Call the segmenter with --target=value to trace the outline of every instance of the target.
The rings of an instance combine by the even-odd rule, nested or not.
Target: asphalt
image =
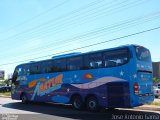
[[[140,106],[132,108],[132,109],[139,110],[145,110],[156,111],[160,111],[160,106],[156,105],[144,105]],[[6,96],[0,95],[0,97],[9,98],[10,98],[10,96]],[[160,102],[160,99],[159,99],[154,100]]]

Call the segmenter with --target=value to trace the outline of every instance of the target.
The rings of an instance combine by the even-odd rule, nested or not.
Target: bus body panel
[[[46,74],[33,75],[25,77],[20,77],[20,85],[18,86],[24,86],[18,88],[19,93],[24,93],[27,95],[28,99],[32,101],[47,102],[53,102],[66,103],[70,102],[70,97],[74,94],[80,94],[84,101],[86,96],[91,94],[96,96],[99,101],[101,106],[105,106],[107,107],[106,101],[108,101],[107,94],[108,94],[107,90],[108,82],[110,86],[111,83],[119,82],[124,83],[128,82],[129,76],[125,77],[124,73],[125,74],[129,74],[129,70],[127,66],[131,63],[129,63],[120,67],[110,68],[107,69],[105,68],[97,70],[98,69],[89,70],[75,71],[56,73],[50,73],[46,75]],[[52,81],[53,82],[56,82],[56,77],[60,75],[64,76],[62,77],[62,83],[57,84],[58,85],[52,86]],[[47,86],[48,83],[48,86],[44,91],[38,92],[40,89],[42,85]],[[13,94],[12,98],[15,99],[20,99],[19,96]],[[128,94],[129,90],[124,93],[125,94],[129,95]],[[57,83],[53,83],[54,84],[56,84]],[[37,84],[40,83],[39,85]],[[21,89],[24,88],[26,89]],[[118,98],[117,101],[118,103]]]
[[[104,108],[127,108],[137,106],[148,103],[152,102],[154,98],[151,94],[152,94],[152,73],[148,73],[137,70],[143,70],[138,68],[140,64],[149,68],[145,68],[144,71],[151,70],[151,63],[146,63],[136,60],[135,48],[132,46],[127,46],[130,51],[130,60],[126,64],[114,67],[105,68],[101,68],[85,70],[69,71],[52,73],[40,74],[21,76],[17,77],[19,82],[16,89],[13,87],[12,94],[12,99],[21,99],[21,94],[25,94],[30,101],[46,102],[61,103],[67,104],[71,102],[72,96],[77,94],[81,96],[84,103],[86,102],[86,98],[90,95],[94,95],[97,99],[100,106]],[[138,83],[139,90],[137,95],[134,92],[134,83]]]
[[[131,103],[133,107],[141,105],[146,104],[153,102],[154,98],[153,94],[153,90],[152,85],[153,87],[152,78],[152,62],[150,61],[140,61],[137,57],[136,53],[133,51],[135,51],[135,47],[130,48],[132,49],[133,57],[137,59],[134,59],[135,65],[133,68],[134,70],[131,71],[135,71],[136,74],[133,74],[133,78],[130,83],[131,85],[132,90],[129,92],[133,92],[131,94],[131,101],[132,101]],[[138,92],[136,95],[134,92],[134,83],[137,83],[138,85]]]

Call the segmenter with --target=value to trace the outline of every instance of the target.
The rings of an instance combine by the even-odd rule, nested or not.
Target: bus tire
[[[24,94],[21,95],[21,100],[23,104],[27,104],[28,102],[27,96]]]
[[[91,97],[87,98],[87,100],[86,104],[87,110],[94,112],[98,111],[99,109],[98,101],[97,101],[96,97],[92,96],[94,97]]]
[[[158,96],[155,96],[155,98],[158,98]]]
[[[84,104],[81,97],[79,96],[74,96],[72,99],[72,107],[77,110],[82,110],[84,106]]]

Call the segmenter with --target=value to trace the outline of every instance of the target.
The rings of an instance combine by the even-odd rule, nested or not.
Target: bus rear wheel
[[[84,106],[82,99],[80,96],[74,96],[72,99],[72,104],[73,108],[77,110],[81,110]]]
[[[87,100],[86,104],[87,110],[92,111],[94,112],[99,110],[98,102],[96,98],[94,97],[89,97]]]

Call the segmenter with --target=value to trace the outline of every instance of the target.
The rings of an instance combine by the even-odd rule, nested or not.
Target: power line
[[[54,45],[54,50],[55,49],[62,48],[68,46],[72,41],[72,43],[76,41],[78,42],[78,43],[85,42],[92,39],[96,38],[100,36],[102,36],[103,33],[105,33],[104,35],[106,35],[106,33],[110,33],[116,32],[124,29],[128,29],[130,27],[135,27],[137,25],[143,24],[147,22],[154,21],[152,20],[160,19],[159,16],[160,16],[160,12],[155,12],[157,13],[152,14],[139,17],[137,17],[133,19],[129,19],[124,21],[117,24],[115,24],[108,26],[103,27],[96,29],[93,30],[88,32],[81,35],[76,36],[71,38],[62,40],[57,42],[50,43],[49,45],[42,47],[37,47],[36,50],[37,48],[36,53],[30,54],[31,55],[38,54],[42,52],[37,52],[37,51],[48,52],[52,50],[43,51],[46,49],[50,49],[48,48],[53,47],[53,45],[57,44],[63,43],[61,47],[59,47],[58,48],[58,44],[56,48]],[[89,39],[81,40],[82,41],[77,41],[78,40],[86,38],[89,37]],[[65,40],[65,44],[64,42]]]
[[[158,18],[159,18],[160,14],[160,12],[155,12],[157,13],[153,13],[148,15],[148,14],[143,16],[137,17],[133,19],[129,19],[124,21],[117,24],[112,24],[114,25],[107,26],[90,31],[87,33],[77,36],[67,39],[63,40],[64,41],[57,42],[56,43],[64,42],[65,41],[66,42],[61,45],[63,46],[58,47],[59,45],[55,46],[57,47],[54,46],[54,49],[49,49],[49,47],[51,47],[55,44],[49,44],[48,46],[42,47],[38,47],[41,48],[35,51],[37,52],[32,54],[26,55],[28,54],[23,54],[23,56],[18,56],[18,57],[16,56],[15,58],[22,58],[24,55],[24,57],[34,55],[39,54],[43,52],[48,52],[52,51],[56,49],[57,51],[60,48],[66,47],[71,45],[68,43],[74,42],[71,40],[77,41],[76,44],[79,43],[83,43],[89,40],[93,39],[103,36],[103,32],[105,36],[107,32],[108,33],[113,33],[124,29],[128,29],[130,27],[137,25],[154,20]],[[84,40],[78,41],[76,40],[87,38],[85,37],[89,37],[89,39],[88,38]],[[6,56],[1,56],[2,58]],[[48,49],[50,50],[47,50]]]
[[[5,40],[9,39],[13,39],[13,37],[16,37],[20,35],[24,34],[28,32],[31,32],[33,35],[34,32],[31,31],[33,31],[38,28],[42,27],[43,25],[47,25],[48,23],[53,22],[54,18],[53,20],[51,20],[48,22],[46,22],[33,28],[26,30],[20,33],[14,35],[10,37],[3,39]],[[132,4],[130,3],[126,5],[120,6],[117,8],[124,8],[122,7],[126,6],[130,4],[133,5],[133,3],[139,2],[139,0],[137,1],[132,2]],[[64,29],[64,26],[61,25],[61,28],[58,24],[58,27],[57,24],[55,24],[56,26],[56,28],[59,28],[57,29],[62,28]],[[51,32],[55,31],[53,32],[57,31],[55,28],[55,25],[54,27],[53,25],[54,29],[55,30],[51,29],[52,31]],[[56,20],[62,19],[64,18],[59,17],[59,19],[58,18],[54,20]],[[41,32],[41,36],[44,36],[43,32]],[[120,5],[123,3],[119,3],[116,5]],[[45,34],[50,32],[46,31],[48,32],[44,31],[45,33]],[[74,21],[72,20],[74,19],[70,18],[72,22]],[[38,38],[40,33],[38,32],[37,36],[38,34]],[[89,15],[94,15],[95,13],[91,14]],[[79,11],[75,10],[76,13]],[[105,12],[103,11],[103,13],[106,13],[106,11]],[[110,8],[112,8],[112,6],[109,7]],[[95,16],[93,17],[97,17],[97,15]],[[115,9],[116,8],[112,9],[115,10]],[[71,25],[71,24],[72,23],[68,24]],[[30,37],[33,38],[33,37],[34,36]],[[107,11],[107,13],[108,12],[110,11]],[[99,15],[101,14],[98,14],[98,16]],[[83,22],[84,24],[84,19]],[[65,25],[67,24],[62,24]],[[45,30],[47,29],[42,29]],[[115,7],[114,5],[113,7]],[[88,8],[87,6],[86,8]],[[105,9],[101,9],[103,10]],[[95,12],[97,13],[97,11]],[[67,15],[66,17],[68,17]],[[60,30],[59,32],[61,32]],[[108,9],[108,6],[107,8]],[[75,17],[74,18],[75,20]],[[93,19],[92,20],[93,22]]]
[[[44,35],[48,35],[49,32],[47,31],[44,34],[42,33],[42,34],[40,34],[38,37],[35,37],[35,39],[42,38],[40,36],[42,35],[43,37]],[[120,8],[123,7],[122,5]],[[22,39],[24,39],[23,37]],[[33,42],[34,40],[32,41]],[[132,2],[133,3],[133,2]],[[93,19],[92,20],[93,20]],[[55,30],[54,30],[55,31]],[[29,36],[29,35],[28,36]],[[12,38],[13,39],[13,38]],[[32,38],[33,39],[33,38]],[[67,42],[66,43],[67,43]]]
[[[64,0],[64,1],[50,8],[43,12],[41,12],[41,13],[34,16],[26,20],[21,23],[17,24],[18,25],[13,26],[6,31],[2,32],[0,32],[0,33],[9,32],[9,31],[14,29],[25,24],[30,22],[39,17],[42,16],[47,13],[50,12],[50,11],[55,9],[67,3],[69,0]]]
[[[85,39],[77,42],[77,43],[84,43],[84,42],[87,42],[88,40],[91,40],[103,36],[103,34],[102,33],[104,33],[104,35],[106,35],[105,31],[101,31],[99,34],[101,34],[101,35],[95,34],[94,37],[92,37],[88,39]],[[64,45],[64,44],[61,47],[54,47],[54,49],[51,49],[46,51],[42,51],[37,53],[42,53],[42,52],[49,52],[49,51],[52,51],[56,49],[57,50],[58,48],[64,48],[65,47],[71,46],[72,44],[69,44],[72,43],[72,41],[69,41],[68,44],[66,44]],[[119,28],[117,27],[117,28],[114,28],[117,29],[117,30],[114,31],[111,31],[111,33],[115,32],[115,31],[120,31],[127,28],[127,26],[123,28],[123,27]],[[137,25],[141,24],[142,22],[138,24]],[[83,36],[82,38],[84,38]],[[35,54],[37,54],[36,52]],[[34,55],[33,53],[32,55]],[[132,26],[132,25],[129,25]],[[71,42],[69,43],[69,42]],[[134,25],[134,24],[133,25]],[[113,29],[114,30],[114,29]],[[81,38],[80,38],[81,39]]]
[[[65,50],[67,51],[60,52],[53,54],[43,56],[30,59],[20,61],[14,62],[3,64],[0,65],[1,66],[13,64],[18,63],[29,61],[33,61],[32,60],[44,58],[52,56],[59,54],[63,54],[64,53],[73,51],[85,48],[94,46],[102,44],[109,42],[115,41],[121,39],[133,36],[148,32],[153,31],[159,29],[160,29],[160,25],[159,27],[157,27],[145,30],[131,34],[127,35],[112,39],[100,42],[89,45],[84,46],[82,47],[76,48],[69,50]]]
[[[57,33],[63,32],[61,31],[63,30],[64,31],[65,30],[64,26],[56,26],[57,29],[58,27],[59,31],[58,30],[54,28],[55,29],[50,29],[50,31],[46,31],[46,28],[44,32],[45,32],[43,35],[43,32],[39,33],[39,32],[37,33],[41,35],[37,37],[30,36],[32,37],[29,37],[33,39],[36,38],[34,39],[41,38],[47,36],[47,38],[49,34],[50,35],[54,34],[55,35]],[[81,25],[85,23],[85,21],[83,19],[79,21],[81,22],[78,23],[78,25]],[[97,20],[97,17],[100,15],[96,16],[98,15],[94,16]],[[95,19],[91,19],[90,22],[94,20]],[[69,26],[73,24],[68,24],[70,25],[66,25],[68,26]],[[63,24],[65,25],[67,24]],[[62,30],[61,30],[59,29],[62,29]],[[92,15],[92,17],[93,17],[93,16]],[[87,19],[86,18],[86,20],[87,20]]]
[[[87,11],[87,12],[83,10],[85,9],[80,10],[84,13],[82,13],[79,15],[75,15],[66,19],[62,18],[63,21],[61,23],[63,24],[57,25],[58,24],[54,21],[53,25],[51,20],[50,22],[49,20],[49,22],[45,24],[45,28],[46,26],[48,31],[48,29],[52,31],[53,31],[53,27],[54,29],[54,32],[57,31],[57,29],[54,28],[59,28],[58,29],[58,31],[60,27],[60,29],[63,28],[64,30],[64,25],[71,26],[69,25],[74,25],[72,24],[77,22],[76,21],[81,19],[84,21],[85,20],[88,20],[88,16],[89,16],[93,17],[94,16],[92,15],[99,14],[95,16],[94,17],[98,17],[100,15],[99,12],[104,11],[102,12],[107,12],[103,10],[108,10],[109,8],[116,9],[114,8],[117,4],[118,6],[121,5],[123,3],[127,2],[127,0],[124,2],[123,2],[115,4],[112,5],[113,2],[116,2],[114,1],[110,3],[111,4],[106,3],[93,9]],[[38,31],[36,31],[31,33],[34,35],[33,33],[35,33]],[[43,33],[43,30],[47,30],[46,29],[42,29],[42,31]],[[38,28],[41,27],[40,25]],[[67,18],[69,16],[65,17]],[[86,19],[82,19],[82,18],[84,18]],[[97,10],[100,9],[102,10]],[[96,3],[95,5],[97,5]],[[87,19],[86,18],[87,15]],[[59,22],[58,20],[57,22]],[[80,24],[79,22],[78,24]],[[38,32],[39,33],[39,29]],[[106,8],[103,8],[104,7]],[[79,11],[78,12],[79,14]],[[88,14],[89,13],[91,14]],[[50,23],[52,24],[49,24]],[[41,32],[41,29],[40,30]]]
[[[41,28],[41,27],[53,22],[54,20],[54,22],[60,19],[65,19],[63,18],[68,17],[75,13],[79,12],[80,9],[84,7],[84,6],[82,7],[77,9],[66,14],[56,18],[50,20],[41,24],[36,26],[23,31],[9,37],[4,39],[4,40],[5,40],[9,39],[13,39],[13,37],[17,37],[18,36],[29,32],[30,34],[30,32],[33,33],[31,32],[37,29],[37,28]],[[91,5],[97,4],[105,0],[98,1],[100,2],[98,2],[97,0],[95,1],[90,3],[85,6],[86,8],[90,7],[90,5],[93,6]],[[0,39],[1,40],[3,40],[3,39]]]

